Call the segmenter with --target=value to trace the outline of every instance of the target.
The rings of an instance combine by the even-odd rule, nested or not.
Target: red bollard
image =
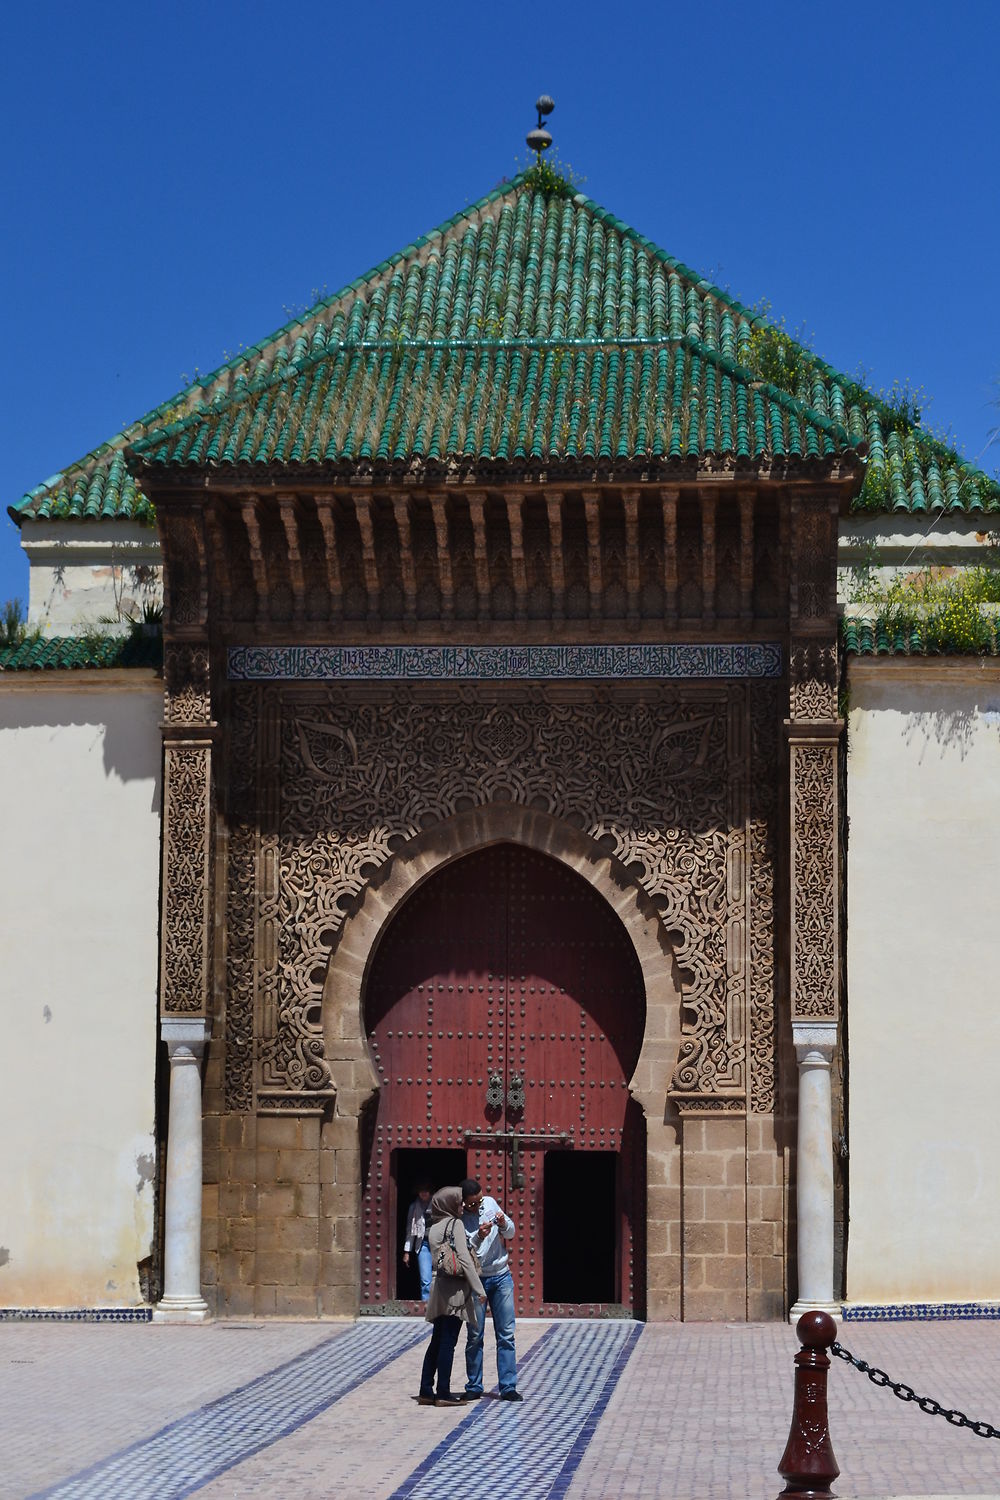
[[[777,1470],[786,1483],[777,1500],[818,1500],[822,1497],[832,1497],[831,1485],[840,1472],[834,1454],[829,1434],[827,1398],[827,1376],[830,1360],[825,1352],[836,1339],[837,1325],[829,1314],[816,1310],[803,1313],[796,1325],[796,1333],[803,1346],[795,1357],[796,1370],[793,1414],[787,1443]]]

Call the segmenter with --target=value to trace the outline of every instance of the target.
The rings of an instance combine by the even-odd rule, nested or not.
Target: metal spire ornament
[[[554,108],[554,101],[550,96],[543,94],[537,99],[535,107],[538,115],[537,126],[529,132],[526,138],[526,143],[529,149],[536,153],[537,161],[540,166],[542,153],[552,145],[552,136],[543,124],[544,117],[550,115]]]

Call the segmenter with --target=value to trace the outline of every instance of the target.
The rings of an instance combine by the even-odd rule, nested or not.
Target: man
[[[514,1223],[493,1197],[484,1195],[478,1182],[468,1178],[462,1181],[463,1222],[469,1242],[479,1259],[481,1280],[492,1315],[497,1343],[497,1372],[501,1400],[518,1402],[523,1399],[516,1387],[515,1321],[513,1283],[508,1263],[507,1243],[515,1233]],[[465,1392],[465,1400],[479,1400],[483,1394],[483,1349],[486,1306],[479,1303],[477,1324],[469,1324],[466,1347],[467,1382]]]

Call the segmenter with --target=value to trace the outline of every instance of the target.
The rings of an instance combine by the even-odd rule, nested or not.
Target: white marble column
[[[202,1148],[202,1097],[200,1063],[210,1026],[205,1019],[169,1016],[161,1020],[161,1035],[167,1046],[170,1065],[168,1138],[166,1180],[164,1274],[163,1296],[152,1313],[154,1322],[204,1322],[211,1315],[201,1292]]]
[[[797,1197],[798,1298],[789,1315],[793,1324],[806,1310],[817,1309],[839,1314],[840,1304],[834,1300],[833,1281],[834,1215],[831,1063],[837,1039],[837,1022],[792,1022],[793,1038],[799,1069],[797,1166]]]

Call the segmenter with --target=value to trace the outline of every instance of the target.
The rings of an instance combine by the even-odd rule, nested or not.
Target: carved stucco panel
[[[161,528],[165,560],[164,621],[171,630],[185,631],[193,627],[204,627],[207,614],[207,581],[205,540],[201,515],[191,513],[171,514],[168,510],[163,516]]]
[[[790,718],[795,721],[816,720],[834,720],[837,716],[837,688],[839,667],[836,643],[795,642],[790,654]]]
[[[792,511],[794,538],[791,596],[793,626],[809,627],[835,617],[836,583],[836,537],[837,515],[835,502],[813,501],[794,501]]]
[[[837,741],[797,742],[791,741],[792,852],[791,889],[792,912],[792,1016],[810,1018],[835,1018],[837,1013],[838,936],[837,911]]]
[[[163,909],[161,931],[161,1003],[164,1013],[206,1012],[210,977],[210,940],[209,907],[212,836],[211,749],[209,742],[167,741],[164,752],[164,850]]]
[[[743,1093],[746,1083],[747,934],[746,889],[748,876],[743,749],[733,755],[733,737],[745,734],[746,690],[732,686],[684,699],[679,695],[628,702],[481,702],[471,694],[446,702],[352,700],[340,690],[264,692],[255,886],[257,1025],[260,1050],[259,1101],[279,1108],[296,1094],[329,1091],[329,1074],[323,1055],[320,1005],[326,964],[347,912],[353,909],[370,879],[400,845],[424,829],[470,807],[506,800],[547,812],[586,832],[623,863],[656,903],[673,946],[683,985],[684,1032],[674,1091],[692,1099]],[[231,879],[242,885],[247,869],[231,861]],[[274,735],[280,736],[280,762],[273,758]]]
[[[167,724],[208,724],[211,718],[210,658],[208,646],[204,643],[167,642],[164,651],[164,713]]]
[[[671,1092],[682,1109],[741,1107],[747,1087],[748,1032],[757,1109],[773,1089],[773,848],[777,730],[762,723],[776,708],[776,693],[765,688],[751,736],[747,687],[732,685],[685,696],[681,690],[624,702],[565,701],[539,694],[534,701],[482,702],[472,689],[445,701],[419,702],[402,692],[378,701],[340,689],[266,689],[235,694],[230,751],[233,810],[229,847],[227,1031],[245,1035],[247,1014],[255,1010],[257,1108],[292,1108],[331,1092],[321,1028],[321,998],[327,962],[347,914],[356,907],[373,875],[415,834],[470,808],[504,801],[543,811],[585,832],[620,862],[655,902],[673,949],[683,993],[682,1044]],[[252,1091],[250,1048],[227,1048],[227,1097],[230,1108],[245,1108]],[[771,783],[773,804],[758,795],[762,780]],[[755,788],[747,807],[748,769]]]
[[[237,688],[234,692],[229,727],[229,818],[226,944],[225,1081],[226,1110],[249,1113],[253,1106],[253,1050],[254,1028],[255,897],[257,845],[256,793],[257,777],[257,689]]]
[[[748,826],[749,972],[749,1042],[750,1108],[757,1113],[774,1113],[777,1108],[776,1060],[778,1004],[775,953],[775,896],[778,802],[776,771],[778,763],[779,689],[772,685],[756,685],[751,690],[750,733],[750,781]]]

